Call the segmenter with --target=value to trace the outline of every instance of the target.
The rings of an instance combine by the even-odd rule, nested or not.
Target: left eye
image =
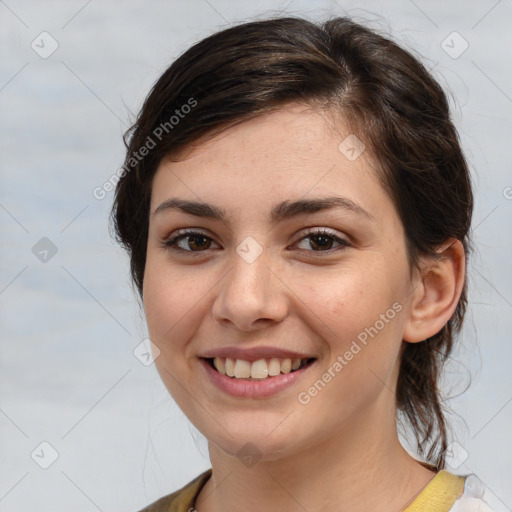
[[[200,232],[187,230],[183,230],[175,237],[169,239],[164,242],[164,246],[174,251],[189,252],[202,252],[211,248],[212,242],[215,243],[212,238]],[[325,229],[317,229],[302,237],[299,241],[301,243],[309,239],[309,247],[313,249],[313,252],[332,252],[337,251],[351,245],[347,240],[341,238]],[[337,243],[338,247],[332,248],[333,243]]]
[[[351,245],[347,240],[340,237],[323,228],[318,228],[301,238],[300,241],[304,241],[309,239],[309,247],[317,247],[321,249],[312,251],[314,252],[335,252]],[[333,243],[339,244],[339,246],[333,249],[332,247]]]

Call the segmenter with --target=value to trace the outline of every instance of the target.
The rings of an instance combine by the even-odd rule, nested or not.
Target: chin
[[[306,440],[297,437],[291,424],[285,426],[286,419],[283,423],[281,418],[281,425],[275,421],[270,428],[267,422],[252,422],[250,426],[246,423],[239,428],[229,427],[229,433],[222,429],[216,428],[214,432],[206,432],[209,442],[220,450],[229,455],[238,458],[243,463],[250,467],[246,462],[254,463],[256,461],[275,461],[296,454],[299,449],[307,444]],[[297,427],[303,437],[305,429]]]

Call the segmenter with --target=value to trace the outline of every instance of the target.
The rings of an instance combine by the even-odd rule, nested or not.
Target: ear
[[[421,342],[436,334],[444,327],[455,311],[463,288],[465,277],[465,253],[462,243],[456,239],[448,239],[437,251],[438,257],[428,256],[421,258],[419,268],[412,282],[412,297],[409,317],[404,325],[403,340],[412,343]]]

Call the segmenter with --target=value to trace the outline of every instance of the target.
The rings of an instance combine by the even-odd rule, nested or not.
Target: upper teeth
[[[219,373],[236,378],[243,378],[264,379],[268,377],[276,376],[281,373],[286,374],[301,367],[302,363],[307,361],[307,359],[281,359],[277,358],[265,359],[260,359],[252,362],[240,359],[214,357],[213,364]]]

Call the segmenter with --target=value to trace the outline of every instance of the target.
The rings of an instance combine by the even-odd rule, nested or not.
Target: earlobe
[[[424,257],[420,263],[416,278],[412,284],[413,288],[409,317],[404,327],[403,340],[411,343],[415,343],[423,341],[439,332],[449,320],[455,311],[463,289],[465,278],[465,254],[463,244],[458,239],[448,239],[437,251],[438,257]]]

